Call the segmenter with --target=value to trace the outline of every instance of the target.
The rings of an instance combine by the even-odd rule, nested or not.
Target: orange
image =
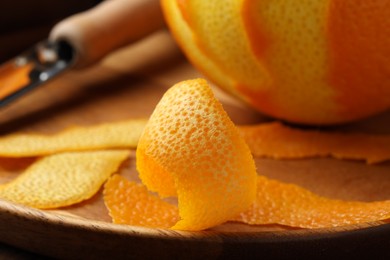
[[[335,124],[357,120],[384,111],[390,107],[390,19],[390,3],[385,0],[347,0],[341,1],[329,0],[319,1],[303,0],[298,3],[294,0],[246,0],[240,1],[230,0],[220,1],[198,0],[161,0],[167,22],[174,36],[191,62],[218,86],[248,103],[260,111],[273,117],[297,123],[308,124]]]

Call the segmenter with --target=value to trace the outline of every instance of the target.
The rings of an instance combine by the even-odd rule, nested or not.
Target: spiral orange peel
[[[108,178],[112,174],[117,171],[121,164],[129,155],[129,151],[123,150],[109,150],[105,151],[95,151],[81,152],[63,153],[47,156],[40,159],[29,167],[23,173],[13,180],[0,186],[0,198],[33,207],[43,209],[64,207],[70,205],[80,202],[89,198],[96,194],[102,185]]]
[[[127,180],[119,176],[112,177],[106,185],[104,192],[105,203],[115,223],[185,230],[203,230],[229,221],[240,222],[252,225],[277,224],[301,228],[327,228],[390,219],[390,200],[372,202],[344,201],[322,197],[296,185],[284,183],[257,175],[248,147],[240,135],[241,132],[250,145],[260,136],[259,132],[254,132],[248,137],[247,132],[253,128],[242,126],[239,133],[220,105],[215,99],[205,80],[198,79],[181,82],[172,87],[163,97],[153,113],[141,136],[137,150],[137,168],[144,186]],[[279,133],[285,130],[288,135],[291,130],[278,123],[263,124],[266,134]],[[178,206],[165,202],[161,197],[178,195]],[[303,135],[301,139],[305,139],[305,134],[297,130],[298,136]],[[315,132],[312,138],[315,142],[319,133]],[[290,153],[294,155],[299,154],[299,149]],[[158,192],[160,197],[155,196],[151,192]]]
[[[293,159],[313,157],[323,157],[330,156],[339,159],[347,159],[364,160],[369,164],[379,163],[390,159],[390,136],[386,135],[375,135],[359,133],[347,133],[313,130],[304,130],[288,127],[279,122],[267,123],[249,126],[240,126],[239,129],[241,134],[249,146],[253,155],[257,157],[269,157],[277,159]]]
[[[168,203],[156,196],[151,195],[145,186],[128,180],[121,175],[115,174],[107,181],[104,187],[104,201],[114,224],[124,224],[138,226],[143,226],[155,228],[171,228],[179,219],[179,214],[177,206]]]
[[[48,135],[31,133],[22,133],[12,134],[0,137],[0,157],[29,157],[46,155],[63,152],[93,150],[117,148],[136,148],[140,136],[147,121],[146,119],[134,119],[125,121],[113,122],[90,126],[75,126],[52,135]]]
[[[156,192],[163,197],[177,195],[180,219],[172,228],[183,230],[202,230],[222,223],[242,212],[250,206],[256,195],[256,173],[254,161],[247,145],[240,135],[237,129],[213,94],[206,81],[202,79],[196,79],[181,82],[175,85],[166,92],[156,107],[149,120],[139,141],[136,154],[137,166],[141,180],[149,190]]]

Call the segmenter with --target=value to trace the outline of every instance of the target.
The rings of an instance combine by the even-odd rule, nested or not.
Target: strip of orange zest
[[[32,133],[26,134],[21,133],[17,134],[12,134],[0,137],[0,157],[29,157],[47,155],[62,152],[94,150],[120,148],[136,148],[139,138],[147,121],[146,119],[135,119],[125,121],[106,123],[87,127],[83,126],[75,126],[55,134],[51,135],[36,134]]]
[[[56,208],[72,205],[87,199],[91,197],[98,192],[103,183],[107,180],[110,175],[117,171],[122,162],[129,156],[129,151],[125,150],[108,150],[106,151],[97,151],[62,153],[44,157],[38,160],[29,167],[20,175],[10,182],[0,186],[0,198],[14,202],[41,209]]]
[[[329,156],[340,159],[349,159],[364,160],[369,164],[379,163],[390,159],[390,135],[372,135],[360,133],[343,133],[296,129],[286,126],[279,122],[266,123],[250,126],[242,126],[238,127],[241,134],[249,146],[252,153],[255,157],[268,157],[278,159],[294,159],[314,157],[324,157]]]
[[[328,228],[384,220],[390,218],[390,201],[363,202],[334,200],[319,196],[305,189],[293,184],[289,184],[259,176],[257,180],[258,186],[257,197],[251,207],[229,221],[241,222],[251,225],[278,224],[292,227],[307,228]],[[120,176],[113,176],[105,186],[105,202],[115,223],[161,228],[169,228],[179,217],[178,208],[149,193],[144,186],[127,180]]]
[[[261,176],[257,179],[258,185],[257,197],[250,209],[242,213],[234,220],[252,225],[273,224],[279,224],[293,227],[308,228],[326,228],[364,223],[382,220],[390,218],[390,200],[383,201],[369,202],[347,201],[335,200],[319,196],[297,185],[284,183]]]
[[[104,202],[114,223],[119,224],[123,224],[156,228],[171,228],[179,219],[179,214],[177,206],[168,203],[156,196],[150,194],[144,185],[129,181],[125,177],[115,174],[106,182],[104,189]]]

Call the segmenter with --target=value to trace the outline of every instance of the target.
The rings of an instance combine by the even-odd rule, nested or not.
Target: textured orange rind
[[[279,122],[267,123],[249,126],[240,126],[239,129],[241,134],[248,144],[253,155],[257,157],[269,157],[277,159],[294,159],[314,157],[322,157],[329,156],[340,159],[347,159],[364,160],[370,164],[379,163],[390,159],[390,136],[386,135],[374,135],[359,133],[342,133],[326,131],[308,130],[304,130],[288,127]]]
[[[317,228],[331,228],[365,223],[389,219],[390,215],[390,201],[365,202],[334,200],[319,196],[305,189],[293,184],[289,184],[267,178],[259,175],[257,181],[258,187],[257,196],[251,207],[228,221],[240,222],[251,225],[259,225],[276,224],[293,227],[310,229]],[[115,223],[144,226],[159,228],[169,228],[179,217],[178,208],[147,192],[145,187],[115,175],[106,186],[105,194],[106,204]]]
[[[70,128],[58,133],[51,135],[36,134],[32,133],[26,134],[21,133],[8,135],[0,137],[0,157],[29,157],[53,154],[62,152],[77,151],[96,150],[116,148],[136,148],[140,136],[147,121],[146,119],[136,119],[125,121],[108,123],[92,126],[85,127],[77,126]]]
[[[97,193],[100,188],[110,175],[117,171],[122,162],[129,156],[129,151],[121,150],[105,151],[78,152],[68,153],[64,153],[43,157],[29,167],[20,175],[10,182],[0,186],[0,198],[40,209],[57,208],[74,204],[90,198]]]
[[[206,81],[201,79],[180,82],[167,91],[156,107],[139,141],[137,149],[137,167],[141,180],[150,190],[158,193],[164,197],[177,195],[180,215],[180,220],[171,228],[185,230],[202,230],[222,223],[248,208],[255,198],[256,188],[256,174],[254,162],[248,147],[220,104],[215,98]]]
[[[390,89],[388,85],[390,66],[390,35],[388,31],[390,7],[384,0],[347,0],[343,1],[329,0],[317,1],[303,0],[297,5],[295,0],[230,0],[220,1],[198,0],[162,0],[162,7],[168,25],[181,48],[191,62],[214,83],[265,114],[291,122],[314,125],[338,124],[358,120],[384,111],[390,107]]]
[[[308,228],[329,228],[333,227],[360,224],[382,220],[390,218],[390,200],[371,202],[346,201],[329,199],[324,197],[319,196],[297,185],[284,183],[261,176],[258,176],[258,186],[257,197],[252,207],[234,220],[252,225],[275,224],[279,224],[293,227]]]
[[[179,219],[179,214],[177,206],[169,204],[158,197],[151,194],[144,185],[129,181],[122,176],[116,174],[107,181],[104,187],[104,202],[114,223],[119,224],[124,224],[138,226],[143,226],[157,228],[171,228]]]

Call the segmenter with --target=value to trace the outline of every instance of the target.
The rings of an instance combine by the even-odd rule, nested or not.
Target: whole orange
[[[260,111],[274,117],[297,123],[312,124],[332,124],[353,121],[378,113],[390,108],[390,1],[385,0],[219,0],[161,0],[167,22],[177,41],[191,62],[218,86],[245,101]]]

